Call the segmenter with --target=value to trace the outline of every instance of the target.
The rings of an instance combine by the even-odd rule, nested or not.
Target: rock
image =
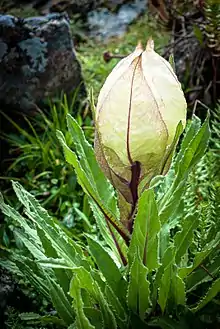
[[[30,0],[32,1],[26,0],[19,1],[17,0],[11,0],[6,2],[3,9],[5,13],[9,10],[17,8],[28,10],[36,10],[42,14],[47,14],[54,11],[59,12],[67,11],[72,14],[79,14],[84,16],[90,11],[96,8],[102,4],[104,0]],[[113,1],[115,0],[110,0]]]
[[[88,15],[88,25],[90,29],[90,36],[102,41],[106,41],[112,37],[119,37],[123,35],[126,31],[129,25],[142,14],[146,11],[147,7],[147,0],[137,0],[127,3],[123,4],[118,1],[118,5],[120,3],[119,9],[115,12],[110,11],[106,8],[91,11]],[[111,0],[112,4],[115,1]]]
[[[62,91],[68,94],[75,90],[81,84],[81,91],[85,96],[86,92],[81,73],[81,68],[74,51],[70,31],[68,18],[66,14],[50,14],[46,16],[22,19],[7,15],[0,15],[0,102],[25,110],[34,109],[38,103],[45,99],[56,95]]]
[[[101,1],[102,0],[51,0],[47,1],[44,1],[42,5],[42,1],[34,1],[40,4],[35,4],[35,8],[39,10],[44,13],[47,13],[54,10],[63,11],[67,10],[73,14],[79,14],[85,16],[90,11],[96,8],[100,5]]]

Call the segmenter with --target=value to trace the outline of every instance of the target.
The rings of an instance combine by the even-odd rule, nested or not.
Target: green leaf
[[[205,151],[207,147],[210,136],[209,119],[210,116],[208,112],[206,119],[201,127],[197,132],[196,134],[189,143],[187,147],[185,148],[181,158],[176,161],[175,164],[176,170],[178,177],[179,181],[184,176],[186,172],[190,170],[199,160],[204,154]]]
[[[173,268],[172,263],[166,267],[162,276],[161,279],[159,290],[158,304],[160,305],[162,313],[164,313],[168,300],[170,292],[172,279],[173,277]]]
[[[85,164],[85,160],[80,152],[77,158],[77,156],[67,145],[64,137],[62,133],[58,131],[57,136],[63,148],[67,162],[69,162],[74,168],[77,175],[78,180],[84,191],[88,196],[94,200],[100,209],[103,213],[105,217],[121,234],[125,239],[128,242],[130,238],[129,234],[127,230],[118,219],[119,217],[119,212],[117,208],[117,204],[115,195],[113,189],[111,185],[107,180],[98,165],[95,159],[95,155],[91,156],[91,152],[93,152],[92,148],[90,145],[89,160],[93,159],[94,163],[91,164],[91,161]],[[88,143],[83,144],[79,146],[79,140],[77,144],[80,151],[82,147],[88,148]],[[71,118],[69,124],[77,127],[77,124],[73,118]],[[94,169],[96,171],[95,176],[91,178]],[[79,131],[83,134],[80,128],[76,130],[76,135]],[[95,179],[98,174],[98,178],[97,185]],[[105,193],[102,194],[104,186],[105,188]],[[87,168],[91,165],[93,170]],[[81,135],[80,141],[81,143],[83,139]],[[87,154],[86,150],[84,154]]]
[[[95,327],[95,329],[102,329],[102,319],[101,312],[94,307],[84,307],[83,310],[86,316],[89,320]]]
[[[117,324],[120,328],[121,329],[127,329],[128,318],[127,313],[121,302],[118,297],[118,294],[113,292],[113,291],[107,284],[105,287],[105,295],[112,310],[115,316],[117,323]]]
[[[175,247],[172,245],[166,249],[166,250],[162,259],[162,263],[158,269],[156,275],[153,286],[152,297],[153,309],[155,308],[157,301],[159,290],[161,282],[162,275],[164,274],[165,269],[173,265],[175,260]]]
[[[95,240],[91,237],[87,235],[87,238],[89,249],[96,262],[97,266],[104,276],[107,282],[111,288],[119,297],[123,298],[124,295],[125,297],[126,291],[126,283],[119,269],[107,251],[103,248],[99,242]]]
[[[75,302],[76,322],[74,323],[74,327],[78,329],[95,329],[95,328],[90,322],[86,316],[84,312],[84,306],[81,294],[81,289],[79,283],[79,281],[77,277],[75,277],[71,284],[71,296],[74,297]]]
[[[29,251],[33,256],[35,258],[40,259],[42,260],[46,258],[46,257],[42,250],[39,246],[35,247],[37,246],[31,242],[33,241],[27,237],[25,233],[20,230],[17,229],[14,233],[16,237],[18,237],[24,244]]]
[[[38,201],[29,193],[17,182],[12,182],[15,192],[18,198],[22,203],[26,209],[25,210],[26,215],[41,229],[50,241],[53,247],[56,251],[60,258],[65,259],[68,265],[73,267],[85,260],[82,250],[61,228],[58,224],[56,224],[53,220],[48,214],[44,208],[42,208]]]
[[[173,184],[164,196],[159,202],[158,206],[159,213],[159,217],[161,224],[162,225],[171,223],[172,217],[179,206],[184,189],[185,185],[185,181],[183,179],[179,184],[179,185],[174,188],[174,182]]]
[[[181,200],[182,195],[184,191],[185,185],[186,180],[189,173],[194,166],[202,157],[207,147],[210,136],[209,121],[209,112],[207,117],[200,129],[200,120],[194,116],[190,126],[189,127],[183,140],[180,151],[175,160],[174,165],[175,172],[176,174],[172,183],[172,184],[168,190],[161,198],[159,201],[159,207],[158,207],[161,224],[172,221],[172,216],[179,205]]]
[[[19,254],[17,255],[16,256],[15,252],[11,258],[12,260],[16,265],[19,269],[22,274],[23,274],[23,278],[25,277],[30,283],[30,284],[34,286],[36,290],[40,292],[47,300],[51,302],[51,297],[49,292],[49,288],[46,282],[46,272],[35,262],[33,260],[23,256]]]
[[[181,144],[180,150],[177,156],[176,157],[175,162],[177,166],[183,156],[184,153],[187,148],[199,130],[201,125],[201,121],[198,117],[194,115],[191,121],[188,121],[185,131],[184,137]]]
[[[49,278],[48,279],[48,283],[50,291],[52,302],[59,315],[66,325],[70,325],[74,322],[75,318],[74,310],[71,306],[71,305],[59,284]]]
[[[51,242],[46,235],[43,230],[39,227],[37,227],[38,236],[39,236],[43,246],[46,257],[47,255],[47,260],[48,262],[49,258],[52,258],[52,260],[58,258],[58,255]],[[70,279],[72,275],[66,271],[62,269],[58,268],[53,268],[54,273],[64,292],[67,296],[67,298],[69,297],[68,295],[69,289]],[[62,262],[66,264],[65,260],[63,259],[62,258]]]
[[[150,270],[157,268],[159,266],[158,261],[158,233],[160,229],[160,222],[158,218],[157,206],[153,190],[145,190],[142,194],[139,200],[138,207],[138,211],[134,222],[134,226],[130,245],[128,253],[128,259],[131,266],[138,248],[140,255],[142,261],[147,267]]]
[[[194,313],[201,309],[202,308],[208,303],[213,300],[213,299],[220,291],[220,278],[219,278],[215,280],[209,289],[206,295],[200,301],[195,307],[191,308],[191,311]]]
[[[111,234],[110,233],[107,223],[107,221],[104,215],[100,209],[97,205],[93,200],[90,200],[90,206],[94,216],[96,220],[97,225],[103,238],[105,242],[110,248],[114,254],[114,255],[117,259],[119,263],[121,263],[121,259],[119,254],[115,243]],[[127,253],[127,247],[125,244],[123,239],[122,238],[118,238],[117,240],[123,254],[124,255],[128,254]]]
[[[207,282],[213,280],[212,276],[213,277],[219,273],[220,271],[220,258],[217,254],[217,256],[212,262],[210,265],[206,265],[205,268],[201,267],[198,268],[189,275],[186,279],[187,292],[194,290],[197,286],[205,282]]]
[[[91,145],[87,141],[82,130],[76,121],[72,116],[68,114],[67,117],[67,121],[68,129],[71,135],[75,145],[77,153],[78,158],[80,159],[80,163],[83,169],[88,177],[90,184],[94,186],[97,192],[102,199],[105,204],[107,208],[111,209],[111,211],[115,217],[118,217],[117,203],[113,187],[106,178],[104,174],[98,164],[95,157],[94,151]]]
[[[216,249],[220,242],[220,233],[219,231],[216,235],[215,239],[210,242],[210,243],[206,245],[205,249],[201,251],[196,253],[193,263],[193,265],[189,267],[180,268],[179,271],[179,276],[183,279],[189,275],[191,273],[210,255],[212,251]]]
[[[132,265],[130,269],[128,290],[127,299],[128,306],[134,313],[139,314],[140,318],[144,321],[146,315],[150,310],[151,306],[150,295],[150,283],[147,279],[148,270],[146,266],[144,266],[140,256],[138,252],[134,257]]]
[[[168,317],[163,317],[157,318],[153,320],[148,323],[149,325],[150,326],[163,329],[188,329],[188,325],[187,327],[185,324],[183,325],[179,323],[175,320],[167,316]]]
[[[194,34],[198,41],[199,41],[200,45],[203,45],[203,41],[204,37],[202,32],[200,28],[196,25],[193,25],[193,30]]]
[[[161,227],[161,229],[159,233],[159,259],[163,259],[165,253],[167,249],[168,247],[169,249],[170,239],[170,225],[166,223]]]
[[[174,152],[180,136],[182,133],[184,128],[182,123],[181,120],[178,124],[176,129],[174,138],[170,146],[169,147],[168,151],[163,162],[163,166],[160,171],[161,173],[165,175],[169,169],[172,161]]]
[[[177,271],[176,269],[175,271],[175,275],[173,275],[172,280],[171,287],[171,291],[173,299],[175,303],[175,305],[185,305],[186,303],[186,292],[185,285],[182,279],[178,276]]]
[[[50,323],[56,324],[60,326],[64,326],[64,324],[63,320],[62,320],[57,317],[52,315],[48,315],[42,316],[36,313],[30,312],[28,313],[20,313],[19,316],[22,321],[25,321],[29,323],[27,324],[52,324]]]
[[[71,282],[70,287],[70,295],[75,299],[74,281],[77,276],[78,279],[80,288],[86,290],[91,297],[95,302],[99,304],[100,310],[102,315],[103,325],[103,329],[107,329],[109,328],[116,329],[117,327],[116,321],[113,313],[109,306],[107,301],[98,284],[94,279],[92,276],[92,273],[87,271],[86,269],[82,267],[78,267],[78,268],[72,270],[75,274],[75,275]]]
[[[174,242],[176,249],[176,262],[178,265],[181,261],[181,259],[187,251],[191,244],[193,239],[194,230],[198,227],[199,223],[198,213],[195,213],[195,214],[187,216],[183,221],[181,231],[180,231],[176,233],[174,238]]]
[[[35,229],[32,227],[31,226],[24,217],[19,214],[15,209],[8,205],[4,202],[2,194],[0,192],[0,208],[5,215],[14,220],[16,224],[19,224],[19,226],[23,227],[29,238],[33,240],[32,241],[35,245],[36,247],[40,245],[41,245],[40,240]]]
[[[175,65],[174,56],[172,53],[169,57],[169,62],[172,67],[174,72],[177,71],[175,69]]]

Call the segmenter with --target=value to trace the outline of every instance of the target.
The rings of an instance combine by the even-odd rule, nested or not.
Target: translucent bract
[[[98,162],[107,176],[126,201],[131,204],[134,203],[134,196],[132,191],[136,183],[136,189],[142,182],[142,187],[147,187],[151,179],[156,175],[161,174],[165,174],[169,168],[174,147],[173,143],[177,127],[180,121],[185,127],[186,117],[186,103],[181,86],[171,66],[167,61],[154,51],[154,45],[152,40],[150,39],[147,44],[145,51],[140,44],[136,47],[135,51],[118,63],[107,78],[99,94],[96,112],[96,130],[95,149]]]

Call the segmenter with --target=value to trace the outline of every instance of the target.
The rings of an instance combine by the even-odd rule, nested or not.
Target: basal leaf
[[[131,265],[135,256],[137,249],[139,250],[140,257],[145,265],[150,270],[154,269],[158,267],[158,233],[160,229],[160,222],[158,218],[157,206],[153,190],[145,190],[142,194],[139,200],[138,207],[138,211],[134,222],[134,226],[130,245],[128,253],[129,264]]]
[[[220,274],[220,258],[217,254],[217,256],[211,263],[211,264],[206,265],[205,268],[201,266],[191,273],[186,279],[186,284],[187,292],[191,291],[197,288],[197,286],[205,282],[211,281],[219,272]]]
[[[185,305],[186,303],[186,293],[185,284],[183,280],[179,277],[176,268],[173,274],[174,274],[172,278],[171,287],[171,291],[173,299],[175,303],[175,305]]]
[[[171,267],[172,267],[175,261],[175,247],[172,245],[170,245],[167,249],[164,254],[164,257],[162,258],[162,262],[160,266],[157,271],[155,279],[153,283],[152,297],[153,309],[156,307],[157,300],[162,277],[166,268]]]
[[[94,307],[84,307],[83,310],[86,316],[93,325],[94,325],[95,329],[102,329],[102,318],[100,310]]]
[[[117,202],[115,196],[114,190],[112,186],[106,178],[98,164],[95,157],[94,151],[91,145],[87,141],[82,130],[76,121],[71,115],[67,115],[67,122],[68,128],[70,132],[75,145],[78,157],[80,160],[81,166],[88,176],[91,184],[95,186],[98,193],[103,199],[103,201],[116,217],[118,216]]]
[[[164,313],[168,300],[170,294],[171,284],[173,277],[173,268],[172,263],[166,267],[163,274],[161,278],[159,290],[158,305],[159,303],[162,313]]]
[[[185,185],[186,180],[189,173],[193,167],[202,157],[207,147],[210,135],[209,122],[209,113],[206,119],[202,126],[200,128],[200,120],[196,117],[193,118],[191,124],[187,130],[184,138],[182,143],[180,151],[176,158],[174,163],[175,175],[174,179],[170,187],[166,192],[160,199],[158,208],[161,224],[168,222],[172,219],[172,215],[179,205],[182,195],[184,191]]]
[[[184,153],[186,149],[194,137],[197,133],[200,128],[201,124],[201,120],[196,116],[193,116],[192,120],[190,121],[188,121],[187,126],[185,130],[184,137],[181,144],[180,150],[175,160],[176,166],[178,166],[178,164]]]
[[[94,279],[92,276],[92,273],[87,271],[86,269],[82,267],[77,267],[79,268],[73,269],[73,271],[75,275],[70,284],[70,294],[74,299],[74,290],[72,290],[72,285],[74,285],[75,276],[78,278],[80,288],[86,290],[93,300],[97,302],[99,305],[102,316],[103,322],[103,329],[107,329],[109,328],[116,329],[117,327],[115,318],[113,313],[108,304],[108,302],[105,298],[105,297],[98,284]]]
[[[197,163],[199,159],[203,156],[205,151],[207,147],[210,136],[209,119],[210,116],[208,112],[206,119],[201,127],[196,133],[192,139],[187,146],[183,142],[181,150],[183,150],[182,155],[183,156],[179,158],[177,157],[178,160],[175,163],[178,180],[180,181],[181,179],[191,167]],[[196,122],[194,126],[198,126]],[[194,120],[198,121],[198,120],[194,118]],[[189,131],[190,133],[190,128]]]
[[[15,223],[16,223],[23,228],[29,237],[32,240],[36,247],[41,245],[40,240],[35,229],[29,225],[32,223],[28,223],[26,219],[18,213],[15,209],[8,205],[4,202],[2,194],[0,192],[0,208],[4,214],[15,221]]]
[[[179,269],[179,276],[184,279],[187,276],[191,273],[209,256],[212,251],[216,249],[220,242],[220,232],[217,232],[215,239],[210,242],[204,249],[203,251],[197,252],[194,258],[193,265],[188,267],[182,268]]]
[[[174,242],[176,249],[176,262],[178,265],[181,261],[181,259],[187,251],[191,244],[192,243],[194,230],[198,227],[199,223],[198,213],[195,213],[195,214],[187,216],[183,221],[181,231],[180,231],[176,233],[174,238]]]
[[[50,295],[52,300],[52,302],[59,315],[66,325],[71,325],[75,320],[75,316],[74,311],[67,297],[64,293],[60,285],[53,280],[52,280],[48,278],[48,283],[50,291]]]
[[[48,259],[48,258],[52,258],[52,260],[58,258],[58,257],[57,253],[53,246],[51,242],[47,237],[43,230],[39,227],[37,227],[38,236],[39,236],[43,246],[45,255],[47,256],[47,261]],[[64,292],[67,296],[67,298],[69,298],[68,294],[69,290],[70,279],[72,276],[71,272],[68,273],[66,270],[58,268],[53,268],[54,273],[57,279],[57,282],[59,282]],[[66,265],[66,261],[62,260],[64,264],[64,261]]]
[[[117,324],[120,328],[121,329],[127,329],[128,321],[127,311],[123,306],[121,302],[118,297],[118,294],[113,292],[113,291],[107,284],[105,287],[105,295],[112,310],[115,316],[117,323]]]
[[[26,215],[41,229],[50,241],[53,247],[56,251],[60,258],[66,259],[67,264],[74,267],[75,265],[80,263],[83,258],[83,253],[81,248],[62,230],[60,226],[53,221],[44,208],[42,208],[38,201],[17,182],[13,182],[13,187],[17,196],[24,206]]]
[[[134,313],[139,314],[140,318],[144,320],[151,307],[150,294],[150,283],[147,279],[148,270],[146,266],[144,266],[141,258],[137,249],[137,252],[134,257],[133,262],[130,269],[128,290],[127,299],[128,306]]]
[[[89,236],[87,236],[88,245],[91,253],[94,258],[99,269],[101,271],[105,278],[108,284],[111,288],[117,295],[123,299],[123,295],[125,298],[126,290],[126,283],[119,269],[107,251],[102,247],[100,243]]]
[[[122,223],[119,220],[119,212],[116,206],[116,199],[113,190],[106,187],[105,194],[102,195],[102,190],[94,182],[94,180],[91,181],[88,173],[86,168],[84,169],[82,164],[81,155],[79,159],[74,152],[68,147],[65,141],[63,134],[60,132],[57,133],[58,138],[61,143],[63,147],[66,159],[74,168],[77,175],[78,180],[84,191],[88,196],[94,200],[100,209],[103,213],[105,217],[121,234],[125,239],[128,242],[130,239],[129,233]],[[108,199],[106,196],[106,191],[109,191]],[[104,178],[106,182],[108,181]],[[103,173],[99,175],[103,175]]]
[[[108,226],[107,221],[104,215],[100,209],[97,205],[93,200],[90,200],[90,206],[93,212],[93,214],[96,220],[97,225],[103,238],[105,242],[111,249],[115,257],[121,265],[122,261],[122,260],[118,251],[112,235],[111,234]],[[117,236],[116,230],[115,229],[115,234],[117,238],[117,241],[120,247],[123,254],[124,255],[128,254],[127,253],[127,247],[123,239],[122,238]],[[112,230],[113,228],[111,224]]]
[[[48,301],[51,301],[49,290],[48,286],[46,282],[46,272],[35,262],[31,259],[27,259],[29,258],[19,255],[14,254],[13,253],[12,260],[16,265],[19,269],[23,276],[23,278],[25,277],[30,283],[30,284],[34,286],[36,290],[40,292]]]
[[[78,329],[95,329],[95,327],[91,324],[89,320],[86,316],[84,312],[84,306],[81,294],[81,289],[79,283],[79,281],[77,277],[75,277],[74,280],[71,285],[71,295],[74,299],[75,310],[76,316],[76,320],[74,324],[74,327]]]
[[[191,308],[191,311],[194,313],[201,309],[202,308],[214,298],[220,291],[220,277],[213,282],[213,283],[206,294],[196,306]]]

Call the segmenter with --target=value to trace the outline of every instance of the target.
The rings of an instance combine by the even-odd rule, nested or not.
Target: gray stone
[[[12,105],[25,110],[35,108],[37,104],[47,97],[51,97],[56,95],[62,91],[68,94],[76,89],[80,85],[80,90],[82,94],[86,94],[81,72],[81,68],[74,51],[69,25],[69,21],[66,14],[51,14],[41,17],[34,17],[26,19],[21,19],[7,15],[0,15],[0,102],[6,104]]]

